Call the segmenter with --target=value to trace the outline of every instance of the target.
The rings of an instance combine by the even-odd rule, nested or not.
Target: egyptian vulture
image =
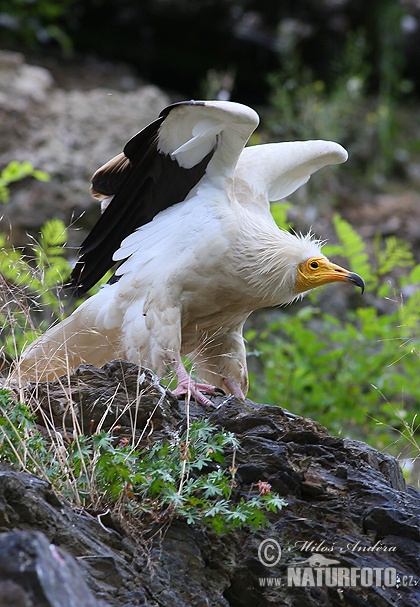
[[[340,281],[364,287],[361,277],[329,261],[321,252],[321,242],[311,234],[295,234],[278,228],[271,215],[269,203],[287,197],[325,165],[343,163],[348,155],[339,144],[327,141],[305,141],[273,143],[244,147],[260,120],[255,110],[237,103],[221,101],[187,101],[173,104],[163,110],[158,118],[132,138],[121,153],[102,166],[92,177],[92,195],[101,201],[103,213],[82,245],[71,279],[76,296],[84,294],[109,270],[116,267],[114,278],[81,305],[66,319],[52,327],[25,350],[20,363],[20,372],[43,380],[61,374],[83,362],[99,366],[114,358],[123,358],[149,367],[161,376],[169,365],[175,370],[178,382],[174,395],[189,393],[200,403],[209,405],[207,396],[222,390],[242,398],[247,394],[248,384],[243,327],[251,312],[261,308],[288,304],[318,286]],[[196,381],[186,372],[182,355],[192,358]]]

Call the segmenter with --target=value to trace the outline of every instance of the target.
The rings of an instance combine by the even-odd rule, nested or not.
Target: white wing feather
[[[172,110],[160,127],[158,148],[160,152],[171,155],[184,168],[190,168],[200,162],[215,146],[218,137],[216,150],[200,183],[201,194],[199,202],[201,219],[206,215],[206,204],[212,205],[216,196],[205,196],[206,183],[224,191],[227,187],[226,179],[233,176],[236,164],[250,136],[257,126],[259,121],[258,114],[250,108],[239,103],[216,101],[208,101],[194,104],[179,105]],[[120,248],[113,255],[113,261],[121,261],[142,250],[147,260],[153,256],[153,248],[157,246],[156,255],[162,247],[164,238],[173,239],[175,234],[179,236],[180,225],[189,222],[193,230],[196,222],[183,209],[187,203],[189,197],[196,193],[195,188],[186,199],[160,213],[149,223],[136,230],[122,241]],[[137,261],[129,261],[119,267],[115,274],[120,275],[129,272]],[[225,204],[229,204],[228,196],[217,197]]]
[[[263,195],[267,201],[275,201],[287,197],[309,180],[312,174],[326,165],[344,163],[348,156],[346,150],[340,145],[332,141],[313,140],[307,141],[272,143],[249,147],[243,150],[238,162],[235,173],[235,177],[246,182],[258,196]]]
[[[207,169],[207,175],[227,176],[232,174],[237,161],[248,139],[259,123],[258,114],[250,108],[238,103],[218,101],[205,101],[188,104],[182,104],[171,110],[159,129],[159,140],[158,147],[159,151],[170,155],[177,160],[180,166],[187,169],[197,165],[214,147],[219,136],[217,149]]]

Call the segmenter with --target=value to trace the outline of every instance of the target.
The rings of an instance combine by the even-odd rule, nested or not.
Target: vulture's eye
[[[313,260],[310,264],[310,267],[313,269],[317,269],[319,266],[318,262],[314,261]]]

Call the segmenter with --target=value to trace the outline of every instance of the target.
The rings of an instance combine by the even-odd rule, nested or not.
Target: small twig
[[[101,527],[108,533],[112,533],[113,532],[109,529],[102,523],[101,518],[102,517],[107,515],[110,514],[110,509],[108,508],[104,513],[100,514],[97,515],[97,520]]]

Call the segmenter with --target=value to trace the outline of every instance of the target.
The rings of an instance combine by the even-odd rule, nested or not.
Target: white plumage
[[[348,281],[363,287],[362,278],[329,262],[320,252],[320,243],[312,235],[300,236],[278,229],[271,215],[268,203],[289,195],[308,180],[311,174],[326,165],[344,162],[348,154],[339,144],[326,141],[274,143],[243,148],[260,120],[252,109],[233,102],[207,101],[175,104],[165,109],[157,120],[130,140],[123,152],[97,171],[92,180],[92,193],[103,202],[103,215],[81,248],[81,257],[73,273],[73,282],[78,293],[86,292],[115,261],[121,263],[115,272],[119,280],[104,286],[64,321],[51,328],[24,351],[20,365],[21,373],[41,379],[49,378],[83,362],[99,365],[113,358],[120,357],[150,367],[158,374],[163,374],[167,365],[172,365],[178,376],[177,395],[190,390],[199,402],[209,404],[203,392],[212,393],[217,386],[241,397],[246,394],[248,385],[244,343],[242,333],[244,322],[254,309],[288,303],[314,287],[334,281]],[[206,385],[192,383],[181,361],[181,354],[193,358],[195,375]]]

